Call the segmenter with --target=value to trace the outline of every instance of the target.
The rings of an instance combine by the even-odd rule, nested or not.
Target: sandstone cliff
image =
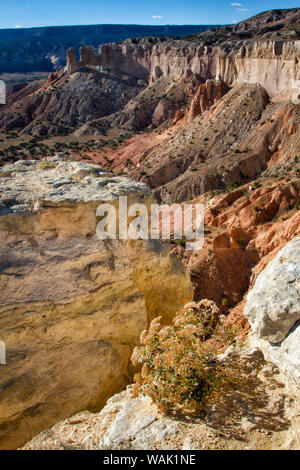
[[[62,160],[60,156],[40,162],[23,161],[4,167],[0,178],[1,200],[0,214],[1,248],[1,265],[0,332],[7,349],[7,364],[1,366],[0,389],[0,449],[11,449],[21,445],[52,424],[83,409],[98,410],[113,393],[120,390],[131,380],[132,372],[128,364],[132,349],[149,320],[160,314],[168,322],[179,307],[192,298],[193,290],[186,270],[176,257],[170,257],[164,244],[138,241],[99,240],[96,236],[96,209],[101,201],[116,203],[119,195],[128,195],[128,203],[140,201],[150,205],[151,193],[145,185],[122,178],[111,177],[97,166]]]

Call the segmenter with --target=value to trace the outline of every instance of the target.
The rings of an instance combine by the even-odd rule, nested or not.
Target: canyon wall
[[[299,60],[300,54],[300,41],[247,41],[227,42],[217,46],[210,46],[184,41],[166,41],[155,38],[137,40],[128,40],[120,44],[112,44],[100,45],[98,49],[98,55],[94,55],[94,47],[90,46],[80,48],[80,60],[76,61],[76,52],[74,48],[68,49],[66,70],[70,73],[74,72],[85,66],[98,67],[101,71],[130,76],[145,81],[145,85],[154,81],[162,76],[177,78],[181,76],[197,75],[203,80],[219,78],[230,87],[238,83],[258,83],[266,89],[271,98],[275,98],[285,93],[290,97],[299,90],[300,70]]]
[[[300,54],[300,41],[289,42],[279,41],[257,41],[246,44],[238,44],[235,49],[229,51],[226,47],[221,48],[218,56],[217,75],[221,77],[225,83],[231,84],[242,83],[260,83],[266,90],[272,99],[280,98],[281,94],[285,93],[284,98],[291,98],[296,91],[300,92],[300,66],[299,62]]]
[[[139,342],[140,333],[152,318],[160,315],[168,322],[177,310],[193,297],[193,291],[187,271],[176,257],[169,256],[167,247],[162,242],[99,240],[96,235],[96,208],[102,201],[109,202],[117,208],[118,195],[128,195],[128,203],[141,201],[148,206],[152,201],[151,194],[146,185],[123,178],[112,177],[94,165],[67,161],[58,156],[41,162],[21,161],[3,168],[0,175],[0,235],[2,240],[0,258],[0,339],[5,342],[7,354],[6,365],[1,365],[0,386],[0,449],[13,449],[25,443],[42,430],[82,409],[99,410],[113,393],[121,390],[133,378],[129,363],[132,348]]]

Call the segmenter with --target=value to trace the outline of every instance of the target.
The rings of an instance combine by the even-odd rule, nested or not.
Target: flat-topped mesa
[[[272,99],[283,94],[289,99],[299,86],[300,74],[300,41],[258,40],[246,40],[224,41],[221,45],[209,46],[202,42],[181,40],[144,38],[143,40],[128,40],[122,43],[100,45],[98,49],[98,55],[94,56],[94,48],[90,46],[80,48],[80,59],[77,63],[73,49],[69,50],[67,56],[67,72],[71,73],[85,66],[97,67],[101,70],[121,75],[127,75],[151,83],[163,76],[176,78],[193,74],[197,75],[203,80],[220,78],[227,86],[232,86],[238,83],[258,83],[264,87]]]
[[[0,449],[13,449],[22,445],[42,430],[83,409],[99,410],[110,396],[125,387],[132,378],[130,359],[133,347],[138,344],[140,335],[152,319],[161,315],[167,323],[179,309],[193,298],[193,289],[188,272],[178,258],[169,255],[168,245],[159,240],[125,240],[113,239],[101,240],[97,237],[96,228],[99,221],[96,211],[101,202],[112,205],[115,209],[117,228],[119,224],[118,208],[119,196],[127,196],[128,206],[139,202],[148,208],[153,201],[150,189],[144,184],[106,173],[99,166],[57,157],[41,161],[22,161],[3,167],[0,172],[0,324],[1,340],[6,344],[6,365],[0,370]]]

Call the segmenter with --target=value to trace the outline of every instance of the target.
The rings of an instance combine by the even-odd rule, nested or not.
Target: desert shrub
[[[171,326],[161,326],[161,316],[151,322],[149,330],[142,333],[141,338],[141,346],[135,348],[132,357],[132,361],[135,366],[142,364],[141,372],[136,374],[133,392],[135,396],[142,392],[150,396],[162,411],[174,411],[180,409],[195,414],[201,412],[209,403],[213,403],[224,388],[224,384],[234,380],[235,372],[232,366],[228,366],[220,359],[222,350],[235,341],[236,333],[233,329],[221,327],[218,323],[219,310],[213,301],[203,300],[197,304],[193,302],[186,305],[184,309],[176,315]]]

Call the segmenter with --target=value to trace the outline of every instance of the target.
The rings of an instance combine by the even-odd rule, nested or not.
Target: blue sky
[[[292,8],[298,6],[296,1],[282,0],[215,0],[202,1],[197,0],[95,0],[0,0],[0,28],[29,27],[56,25],[94,24],[107,23],[140,24],[230,24],[244,19],[266,10],[278,8]]]

